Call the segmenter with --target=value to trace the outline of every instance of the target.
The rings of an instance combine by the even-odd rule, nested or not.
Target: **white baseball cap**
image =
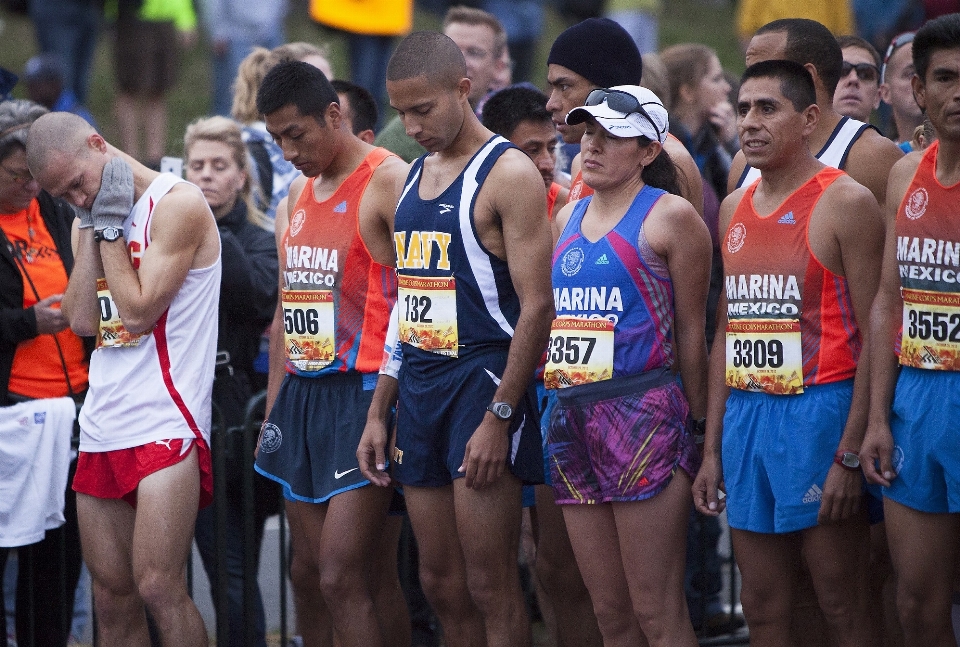
[[[568,113],[565,122],[570,125],[580,124],[592,117],[609,133],[617,137],[634,137],[643,136],[663,144],[669,129],[669,122],[667,112],[659,98],[650,90],[640,86],[625,85],[598,89],[591,92],[584,106],[575,108]]]

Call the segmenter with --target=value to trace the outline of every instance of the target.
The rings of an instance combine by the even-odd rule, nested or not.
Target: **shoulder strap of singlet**
[[[558,239],[557,249],[564,245],[570,238],[578,234],[585,211],[592,200],[592,195],[579,200],[575,203],[570,217],[564,227]]]
[[[632,244],[637,244],[642,226],[654,205],[666,191],[645,184],[628,209],[626,214],[614,228],[617,232]]]
[[[837,125],[830,137],[816,156],[823,163],[842,170],[845,166],[851,148],[864,132],[873,126],[866,123],[844,116]]]
[[[415,160],[412,164],[405,182],[404,188],[398,201],[398,203],[402,203],[407,194],[413,186],[415,186],[422,171],[424,162],[426,158],[430,153],[427,153]]]

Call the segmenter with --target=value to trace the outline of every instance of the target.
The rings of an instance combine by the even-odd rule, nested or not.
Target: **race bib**
[[[100,320],[95,349],[110,348],[134,347],[139,345],[142,339],[147,333],[132,333],[125,329],[116,306],[109,289],[105,278],[98,278],[97,283],[97,296],[100,313]]]
[[[328,290],[310,291],[283,290],[281,296],[284,324],[284,340],[287,359],[298,371],[309,372],[317,371],[331,364],[335,358],[335,332],[333,292]]]
[[[544,374],[544,386],[548,389],[564,388],[612,378],[614,351],[614,323],[607,319],[587,319],[572,317],[558,317],[553,322],[547,352],[547,361]]]
[[[960,293],[935,292],[909,289],[904,288],[902,292],[904,305],[903,309],[902,336],[900,358],[901,365],[922,369],[955,371],[960,370]]]
[[[758,320],[735,320],[728,323],[726,334],[726,385],[736,389],[774,394],[803,394],[802,350],[799,320]]]
[[[398,282],[399,339],[403,342],[424,350],[451,357],[458,357],[458,336],[455,280],[453,276],[444,278],[416,277],[399,274]]]

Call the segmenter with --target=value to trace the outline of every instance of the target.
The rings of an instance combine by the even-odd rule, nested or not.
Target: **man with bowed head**
[[[98,337],[91,363],[89,390],[80,415],[81,437],[77,473],[74,479],[84,559],[92,575],[100,645],[148,645],[145,608],[149,610],[164,643],[193,646],[208,644],[203,621],[188,594],[184,575],[198,507],[207,505],[212,497],[209,443],[220,277],[220,243],[215,220],[200,190],[173,175],[154,172],[108,143],[83,118],[67,113],[49,113],[33,123],[26,147],[30,171],[51,195],[64,198],[81,210],[73,231],[76,262],[61,307],[76,334]]]

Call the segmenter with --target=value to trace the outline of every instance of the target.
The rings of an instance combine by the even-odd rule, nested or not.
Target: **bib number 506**
[[[784,362],[783,344],[780,340],[774,339],[766,341],[761,339],[754,340],[744,339],[735,339],[733,343],[733,356],[731,360],[734,367],[753,368],[780,368]]]
[[[305,334],[316,335],[319,331],[319,313],[316,309],[284,308],[284,329],[287,334],[295,334],[301,335]]]

